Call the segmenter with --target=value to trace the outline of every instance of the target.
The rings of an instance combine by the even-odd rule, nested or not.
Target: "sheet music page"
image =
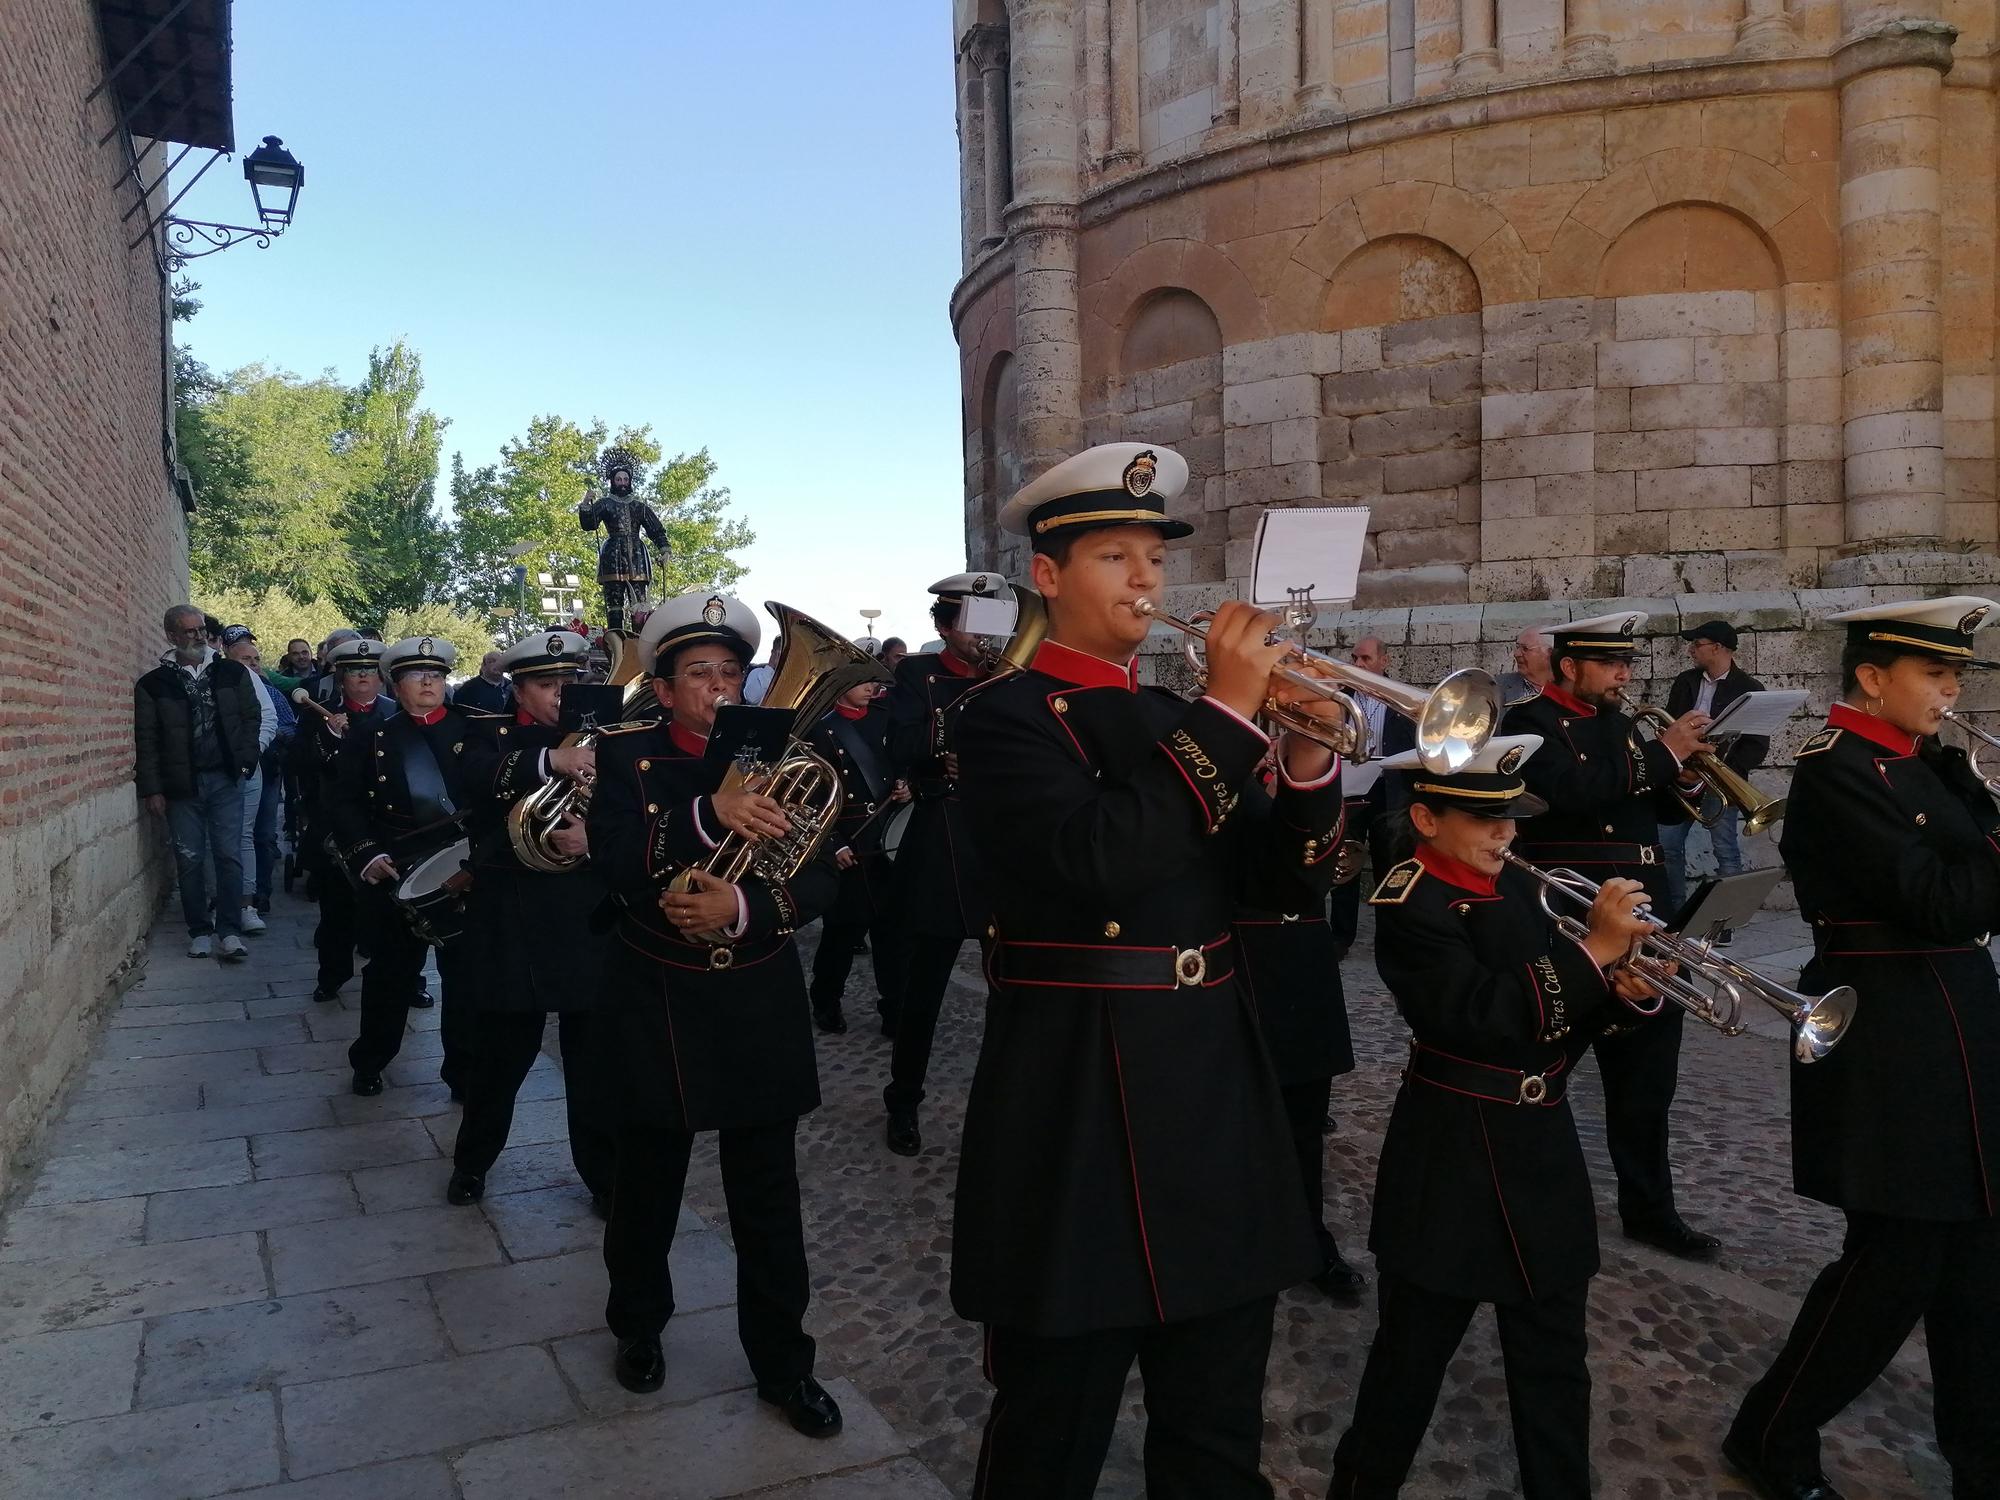
[[[1708,738],[1744,735],[1768,737],[1774,734],[1805,705],[1809,694],[1803,691],[1759,691],[1747,694],[1729,704],[1711,724],[1706,732]]]
[[[1359,763],[1342,760],[1340,784],[1343,798],[1364,796],[1373,789],[1383,774],[1382,761],[1375,760]]]
[[[1253,550],[1251,601],[1265,608],[1286,604],[1291,590],[1310,587],[1314,601],[1323,605],[1345,604],[1355,597],[1359,568],[1370,513],[1366,507],[1307,507],[1267,510],[1259,519]]]

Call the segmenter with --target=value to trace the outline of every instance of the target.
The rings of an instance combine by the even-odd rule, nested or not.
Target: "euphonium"
[[[557,849],[550,835],[566,818],[582,822],[588,814],[595,777],[572,778],[553,776],[515,803],[508,813],[507,832],[514,854],[526,868],[544,873],[564,874],[586,863],[588,855],[569,856]],[[630,641],[621,641],[622,654],[618,654],[611,684],[625,686],[616,723],[634,719],[642,705],[654,702],[650,679],[643,674],[636,649]],[[595,744],[596,732],[583,732],[566,736],[558,748],[584,748]]]
[[[799,610],[769,601],[764,607],[779,622],[780,646],[773,663],[774,675],[760,706],[793,710],[792,731],[776,763],[738,761],[726,774],[717,792],[743,790],[761,793],[779,801],[790,827],[781,838],[749,839],[732,831],[698,867],[733,885],[752,875],[778,885],[791,879],[815,856],[840,814],[845,796],[837,769],[807,745],[804,739],[845,692],[866,681],[887,682],[890,676],[874,657]],[[699,941],[722,946],[729,941],[727,933],[713,929],[692,934]],[[670,882],[669,889],[683,892],[694,888],[689,872],[683,871]]]
[[[1765,831],[1785,815],[1787,798],[1763,794],[1715,753],[1704,751],[1693,755],[1686,763],[1718,797],[1724,804],[1737,808],[1743,815],[1743,832],[1751,836]],[[1660,706],[1642,703],[1634,711],[1635,720],[1653,725],[1657,732],[1675,723],[1672,715]],[[1703,816],[1697,811],[1696,816],[1705,826],[1714,823],[1720,815]]]

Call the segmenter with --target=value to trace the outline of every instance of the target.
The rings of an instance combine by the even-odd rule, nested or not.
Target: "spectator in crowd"
[[[295,638],[288,642],[286,653],[280,664],[279,670],[284,674],[301,680],[311,672],[316,664],[314,651],[310,643],[303,638]]]
[[[329,664],[333,649],[347,641],[358,639],[361,633],[349,627],[340,627],[329,633],[318,649],[313,670],[301,683],[316,701],[330,708],[336,707],[339,694],[337,676]]]
[[[1501,674],[1497,681],[1503,705],[1510,706],[1537,697],[1552,678],[1549,641],[1539,628],[1531,627],[1519,632],[1513,648],[1514,669]]]
[[[893,674],[897,666],[908,653],[907,643],[901,637],[889,637],[883,642],[880,654],[881,665]]]
[[[1739,638],[1735,628],[1725,621],[1709,621],[1680,633],[1694,665],[1674,678],[1667,699],[1668,712],[1677,716],[1694,710],[1716,717],[1727,705],[1748,693],[1764,690],[1763,684],[1734,663]],[[1725,803],[1697,777],[1684,770],[1682,782],[1691,796],[1701,787],[1701,818],[1705,820],[1718,874],[1726,876],[1743,872],[1740,838],[1741,811]],[[1686,845],[1696,823],[1688,821],[1660,826],[1670,917],[1686,901]],[[1763,763],[1770,743],[1766,737],[1743,735],[1729,743],[1720,751],[1725,764],[1746,777]],[[1726,928],[1714,939],[1719,947],[1732,942],[1732,933]]]
[[[511,712],[513,705],[512,691],[502,669],[503,653],[497,650],[484,653],[478,674],[457,685],[452,691],[450,701],[456,707],[480,712],[503,715]]]
[[[253,873],[260,863],[256,843],[256,832],[267,785],[276,796],[277,787],[264,776],[265,759],[278,734],[279,717],[270,686],[262,678],[260,648],[248,625],[227,625],[222,634],[224,656],[242,666],[252,676],[261,708],[257,768],[245,778],[242,788],[244,818],[241,836],[240,859],[243,877],[240,923],[243,934],[260,936],[266,928],[255,902],[256,893]],[[275,851],[275,799],[271,837]]]
[[[138,793],[150,812],[168,821],[191,957],[209,957],[212,935],[220,933],[220,958],[233,963],[248,956],[241,936],[243,783],[258,767],[263,710],[256,682],[240,664],[219,655],[208,644],[203,613],[183,603],[168,610],[163,623],[170,650],[136,683],[134,693],[135,775]],[[209,889],[208,866],[213,862],[214,890]]]

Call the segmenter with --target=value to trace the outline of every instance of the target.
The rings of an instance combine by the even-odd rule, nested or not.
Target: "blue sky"
[[[651,424],[669,452],[706,445],[756,533],[744,596],[795,603],[839,630],[860,633],[859,607],[883,608],[879,632],[926,637],[924,585],[964,565],[956,360],[946,306],[960,263],[948,0],[873,0],[862,6],[775,0],[644,4],[634,0],[237,0],[235,15],[235,117],[240,151],[276,133],[307,167],[296,224],[271,250],[241,247],[192,264],[204,308],[181,336],[218,370],[258,360],[301,373],[361,374],[369,348],[405,335],[424,356],[428,403],[451,422],[444,442],[476,467],[539,413]],[[251,210],[238,162],[219,162],[177,209],[182,216],[243,223]]]

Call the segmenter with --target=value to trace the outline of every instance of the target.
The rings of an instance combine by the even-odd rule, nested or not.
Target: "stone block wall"
[[[163,456],[162,281],[145,247],[128,253],[122,147],[94,145],[112,122],[106,99],[83,103],[103,68],[89,0],[14,0],[0,11],[0,361],[8,397],[0,406],[0,1191],[7,1186],[65,1081],[87,1055],[103,1000],[142,940],[163,888],[162,841],[138,806],[132,784],[130,685],[161,651],[160,613],[187,592],[185,527]]]

